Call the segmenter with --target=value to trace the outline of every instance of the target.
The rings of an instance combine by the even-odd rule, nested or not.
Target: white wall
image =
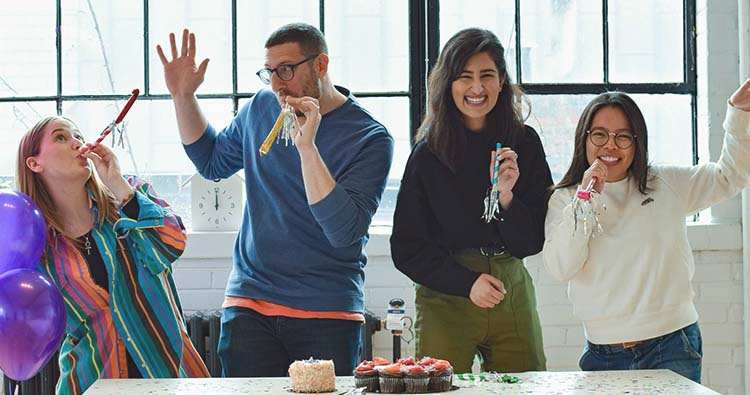
[[[729,236],[738,240],[733,248],[711,248],[712,251],[695,251],[697,267],[694,281],[703,325],[704,353],[704,382],[721,393],[745,393],[745,387],[744,311],[743,294],[742,235],[740,226]],[[697,37],[698,51],[699,143],[703,151],[701,157],[716,160],[720,152],[724,133],[722,126],[727,99],[737,87],[740,79],[739,70],[739,52],[738,2],[733,0],[708,1],[699,0],[697,6]],[[736,224],[741,222],[740,198],[736,197],[727,202],[716,206],[710,211],[714,222]],[[712,240],[718,240],[719,234],[710,230],[707,236]],[[728,267],[731,271],[731,281],[723,273]],[[697,269],[704,264],[704,273]]]

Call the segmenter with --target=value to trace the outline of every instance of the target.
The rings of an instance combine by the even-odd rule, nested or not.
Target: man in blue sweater
[[[225,178],[244,168],[247,202],[240,231],[234,249],[233,269],[227,286],[218,351],[225,377],[285,376],[290,363],[295,360],[313,358],[334,360],[337,375],[351,375],[359,354],[364,307],[363,295],[365,256],[363,252],[369,225],[384,189],[392,157],[393,141],[386,128],[361,107],[348,90],[333,85],[328,74],[329,59],[325,40],[318,28],[305,24],[289,24],[275,31],[266,42],[265,67],[257,73],[261,80],[271,85],[271,90],[261,90],[238,113],[231,123],[219,132],[208,124],[200,109],[195,94],[205,75],[208,59],[196,66],[195,36],[184,29],[179,55],[174,34],[170,34],[171,60],[167,59],[161,47],[156,48],[164,67],[166,83],[174,102],[180,136],[186,152],[202,176],[208,179]],[[299,123],[293,146],[276,145],[262,158],[258,149],[274,123],[285,101],[298,113]]]

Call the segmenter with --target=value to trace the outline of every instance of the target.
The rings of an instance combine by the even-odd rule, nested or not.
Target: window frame
[[[683,0],[683,81],[678,83],[614,83],[609,80],[609,0],[602,0],[602,8],[603,81],[599,83],[523,83],[521,51],[515,50],[516,83],[527,95],[560,95],[597,94],[609,91],[621,91],[631,94],[675,94],[690,95],[691,101],[692,130],[691,132],[693,165],[698,163],[697,91],[696,0]],[[424,0],[426,4],[427,69],[431,70],[435,63],[439,53],[440,33],[439,0]],[[521,0],[515,0],[515,48],[521,48]]]
[[[597,94],[607,91],[618,90],[633,94],[674,94],[689,95],[691,104],[692,148],[693,165],[699,162],[698,154],[696,44],[696,0],[683,0],[683,81],[678,83],[612,83],[609,79],[609,0],[602,0],[603,81],[599,83],[527,83],[523,81],[521,51],[515,51],[516,82],[527,95],[560,95]],[[371,98],[406,97],[409,102],[409,142],[413,146],[417,130],[426,112],[428,75],[437,60],[440,49],[440,0],[408,0],[408,25],[409,53],[408,87],[404,90],[389,91],[385,90],[353,91],[354,95],[360,98]],[[48,96],[20,96],[0,97],[0,102],[22,102],[55,101],[58,116],[62,114],[63,103],[69,101],[101,101],[124,100],[130,96],[126,94],[63,95],[62,90],[62,38],[65,33],[62,29],[62,0],[56,0],[56,19],[55,23],[56,45],[56,94]],[[238,84],[237,19],[238,7],[237,0],[228,0],[231,4],[231,40],[232,92],[197,95],[198,99],[231,99],[233,113],[237,114],[240,100],[251,98],[256,92],[240,91]],[[150,55],[155,45],[149,34],[149,3],[157,0],[142,0],[141,4],[143,15],[143,90],[139,100],[171,100],[170,94],[152,94],[150,87]],[[515,0],[515,48],[521,48],[521,0]],[[325,33],[326,23],[325,14],[326,0],[318,0],[319,28]]]
[[[56,45],[56,94],[43,96],[16,96],[0,97],[0,103],[13,102],[56,101],[57,115],[62,115],[63,102],[72,101],[100,101],[125,100],[129,98],[130,94],[95,94],[79,95],[73,94],[63,95],[62,90],[62,38],[65,33],[62,29],[62,0],[56,0],[56,19],[55,23]],[[237,22],[237,0],[229,0],[231,4],[231,19],[232,89],[231,93],[197,94],[197,99],[232,99],[234,115],[236,115],[240,100],[252,98],[256,92],[240,91],[238,87]],[[149,57],[155,46],[156,42],[150,42],[149,29],[149,3],[157,0],[142,0],[141,6],[143,11],[143,91],[139,96],[139,100],[171,100],[171,96],[167,94],[152,94],[150,87],[150,70]],[[401,91],[374,91],[352,92],[358,98],[380,97],[411,97],[410,90]],[[325,34],[325,0],[318,0],[319,24],[318,28]],[[410,74],[410,88],[413,82]],[[410,5],[415,2],[410,0]]]
[[[609,79],[609,31],[608,0],[602,0],[603,83],[524,83],[522,74],[521,51],[515,51],[516,82],[527,95],[558,95],[597,94],[608,91],[617,90],[633,94],[688,94],[691,98],[692,128],[692,149],[693,163],[698,164],[697,129],[696,13],[696,0],[683,0],[683,83],[612,83]],[[408,0],[409,48],[410,48],[408,89],[399,91],[372,91],[352,92],[355,96],[363,98],[376,97],[407,97],[409,101],[409,118],[410,141],[415,137],[416,130],[425,114],[427,99],[427,78],[438,57],[440,39],[439,18],[440,0]],[[62,0],[56,0],[56,94],[48,96],[20,96],[0,97],[0,102],[18,102],[55,101],[58,115],[62,114],[63,101],[93,101],[126,100],[129,94],[62,95],[62,84]],[[237,0],[230,0],[232,25],[232,93],[198,94],[197,98],[232,99],[234,114],[238,112],[239,100],[253,97],[255,92],[240,91],[238,87],[237,64]],[[143,82],[144,90],[139,98],[143,100],[171,100],[169,94],[151,94],[150,89],[150,75],[149,56],[152,46],[149,34],[149,4],[151,0],[142,0],[144,65]],[[515,0],[515,48],[521,48],[521,0]],[[325,34],[325,0],[318,0],[319,27]]]

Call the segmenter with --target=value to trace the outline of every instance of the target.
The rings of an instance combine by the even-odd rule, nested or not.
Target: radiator
[[[189,336],[197,351],[203,360],[209,372],[212,377],[221,377],[221,367],[217,353],[217,349],[220,332],[220,324],[221,310],[215,311],[199,312],[188,315],[185,318]]]
[[[221,367],[217,352],[220,330],[220,310],[193,313],[186,316],[185,320],[189,336],[197,351],[205,363],[212,377],[221,377]],[[52,395],[59,376],[58,356],[56,352],[49,362],[37,375],[26,381],[18,382],[5,377],[3,387],[5,395],[14,395],[11,389],[20,384],[18,395]],[[370,312],[365,310],[365,317],[366,321],[362,328],[361,336],[362,340],[362,347],[359,360],[371,360],[373,351],[372,338],[375,332],[381,330],[381,319]]]

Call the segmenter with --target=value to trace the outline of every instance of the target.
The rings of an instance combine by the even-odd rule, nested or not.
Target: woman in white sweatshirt
[[[576,130],[574,155],[570,167],[551,197],[545,225],[546,239],[542,255],[546,268],[557,280],[568,282],[568,295],[574,306],[574,314],[582,320],[587,341],[579,366],[585,370],[669,369],[700,383],[702,344],[691,281],[694,271],[692,251],[687,239],[685,217],[731,197],[750,184],[750,79],[734,93],[729,101],[724,126],[726,132],[721,156],[717,162],[693,166],[648,166],[647,130],[643,115],[633,100],[624,93],[610,92],[599,95],[584,109]],[[586,188],[593,181],[592,203],[593,209],[575,213],[577,188]],[[594,216],[598,216],[601,231],[597,231]]]

